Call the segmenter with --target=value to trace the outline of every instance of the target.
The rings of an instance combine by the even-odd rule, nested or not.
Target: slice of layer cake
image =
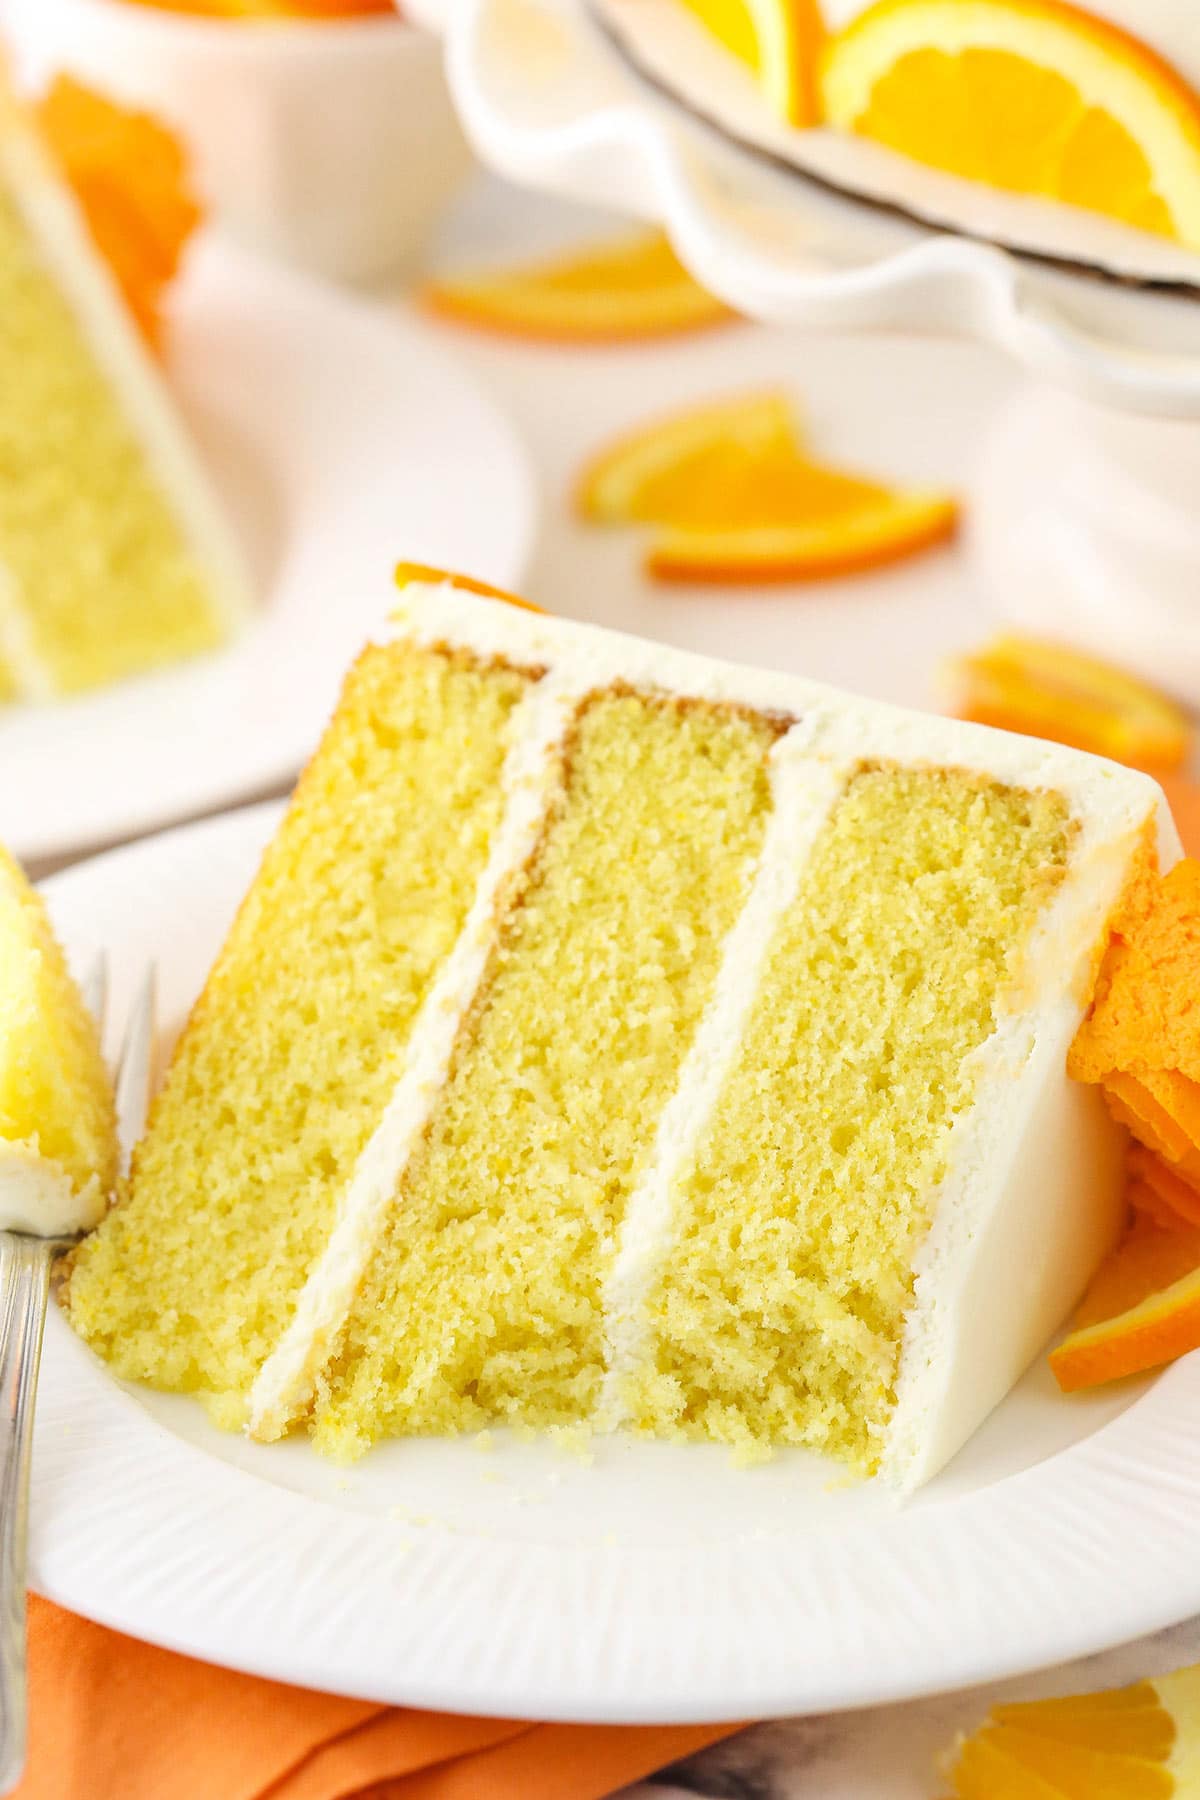
[[[1076,1300],[1119,1225],[1122,1145],[1101,1101],[1064,1073],[1110,915],[1134,869],[1177,848],[1157,786],[1146,777],[1073,751],[855,700],[790,676],[754,672],[521,611],[446,583],[418,580],[357,668],[181,1040],[121,1202],[77,1254],[67,1297],[73,1324],[121,1374],[201,1396],[219,1420],[269,1439],[303,1423],[330,1454],[352,1457],[383,1436],[459,1432],[504,1423],[717,1439],[747,1459],[802,1444],[908,1486],[933,1474],[1000,1399]]]
[[[26,882],[17,864],[0,848],[0,1227],[53,1237],[95,1226],[111,1196],[117,1172],[117,1144],[114,1102],[95,1023],[72,979],[39,897]]]
[[[223,515],[110,271],[97,253],[70,188],[60,177],[31,120],[4,87],[0,68],[0,535],[0,699],[46,699],[87,689],[218,646],[247,613],[249,585]]]

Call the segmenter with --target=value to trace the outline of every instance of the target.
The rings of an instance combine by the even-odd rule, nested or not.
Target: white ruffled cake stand
[[[769,120],[752,82],[673,0],[418,0],[423,19],[444,31],[452,91],[467,131],[485,160],[513,179],[660,221],[696,278],[751,318],[819,329],[887,329],[965,336],[1002,349],[1030,378],[998,418],[984,421],[968,513],[973,570],[998,612],[1026,628],[1072,640],[1200,702],[1200,256],[1073,210],[986,192],[950,177],[911,168],[877,147],[819,132],[791,133]]]

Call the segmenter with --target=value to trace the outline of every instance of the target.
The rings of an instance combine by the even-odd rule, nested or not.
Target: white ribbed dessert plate
[[[755,1470],[737,1470],[719,1449],[599,1439],[589,1462],[541,1442],[413,1441],[385,1444],[348,1470],[321,1461],[303,1439],[265,1447],[216,1431],[195,1403],[117,1384],[51,1308],[39,1404],[32,1490],[33,1584],[60,1603],[140,1637],[259,1674],[384,1701],[511,1716],[633,1722],[744,1719],[888,1701],[1014,1674],[1113,1645],[1200,1611],[1200,1356],[1119,1392],[1065,1401],[1041,1361],[946,1472],[904,1507],[873,1486],[845,1484],[836,1467],[796,1452]],[[280,813],[262,806],[151,838],[57,877],[44,890],[78,969],[103,947],[112,967],[111,1019],[121,1019],[148,956],[159,967],[165,1039],[181,1024]]]
[[[1029,372],[1105,404],[1182,418],[1200,414],[1200,256],[1093,215],[983,188],[898,158],[880,146],[822,131],[797,132],[776,123],[747,71],[716,46],[677,0],[410,0],[409,8],[445,30],[451,88],[466,130],[483,159],[515,180],[659,220],[696,277],[749,317],[825,330],[912,329],[968,336],[1002,349]]]
[[[258,607],[249,628],[227,650],[68,702],[0,709],[0,839],[27,862],[61,856],[277,788],[294,776],[319,735],[347,663],[387,607],[393,566],[401,558],[453,566],[506,587],[519,584],[535,527],[534,485],[523,451],[510,428],[451,356],[417,321],[211,240],[201,245],[177,293],[168,375],[250,559]]]

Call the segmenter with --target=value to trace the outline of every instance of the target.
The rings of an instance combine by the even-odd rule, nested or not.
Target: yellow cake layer
[[[55,1164],[78,1193],[97,1183],[101,1194],[108,1195],[115,1181],[117,1153],[113,1096],[100,1049],[97,1027],[72,980],[39,898],[27,884],[15,862],[0,849],[0,1144],[20,1146]]]
[[[525,675],[460,655],[396,646],[365,651],[348,680],[340,709],[272,845],[177,1050],[135,1161],[130,1192],[79,1252],[66,1296],[73,1323],[121,1375],[203,1395],[220,1423],[240,1423],[252,1380],[290,1318],[297,1294],[326,1241],[352,1171],[400,1076],[407,1036],[434,977],[461,929],[502,810],[501,773],[513,710],[529,685]]]
[[[33,649],[58,692],[78,691],[213,647],[224,635],[204,574],[76,317],[52,278],[13,199],[0,187],[0,567],[0,579],[15,593]],[[12,683],[0,668],[0,698],[12,697]]]
[[[875,767],[857,773],[818,839],[798,895],[778,930],[738,1059],[676,1194],[675,1242],[648,1297],[646,1364],[622,1395],[636,1426],[661,1435],[718,1438],[751,1458],[772,1444],[806,1444],[870,1472],[893,1404],[898,1347],[912,1290],[911,1258],[930,1221],[930,1203],[947,1169],[949,1132],[974,1097],[972,1056],[992,1033],[1037,912],[1065,872],[1070,836],[1066,806],[1058,796],[1003,788],[966,773]]]
[[[614,694],[593,699],[568,745],[568,784],[531,871],[524,903],[508,919],[473,1026],[464,1036],[448,1086],[394,1204],[391,1223],[352,1313],[338,1359],[321,1385],[315,1431],[321,1448],[347,1457],[385,1434],[452,1433],[500,1420],[544,1428],[583,1418],[593,1409],[604,1371],[600,1292],[625,1205],[715,980],[724,941],[744,901],[770,806],[765,759],[778,725],[721,707]]]

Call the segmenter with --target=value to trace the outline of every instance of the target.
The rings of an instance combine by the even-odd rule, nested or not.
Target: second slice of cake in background
[[[1149,778],[1081,753],[864,702],[788,675],[758,672],[515,609],[447,581],[416,579],[357,667],[179,1044],[122,1201],[76,1255],[66,1300],[73,1324],[118,1373],[200,1396],[220,1422],[268,1439],[303,1425],[330,1454],[352,1457],[384,1436],[473,1431],[496,1423],[719,1440],[748,1460],[801,1444],[908,1488],[936,1473],[1006,1392],[1075,1302],[1120,1224],[1122,1140],[1097,1094],[1067,1080],[1066,1063],[1112,912],[1135,870],[1178,849],[1159,790]]]
[[[249,613],[249,582],[227,523],[114,277],[96,249],[72,190],[60,174],[34,119],[7,90],[0,65],[0,539],[0,700],[47,700],[105,684],[219,646]]]

